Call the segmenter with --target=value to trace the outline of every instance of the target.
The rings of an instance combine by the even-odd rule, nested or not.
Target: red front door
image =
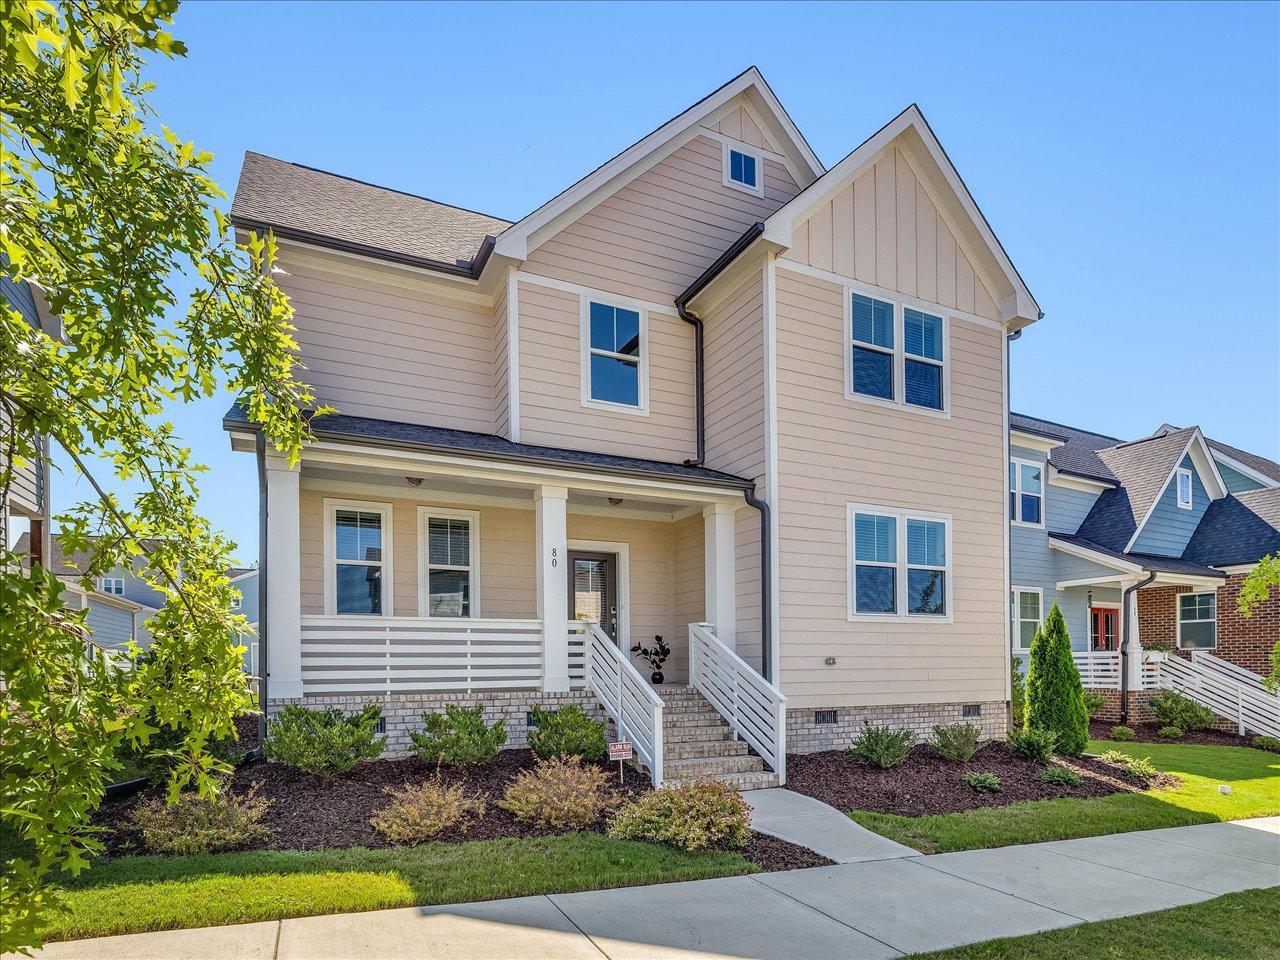
[[[1118,649],[1118,634],[1119,610],[1114,608],[1093,607],[1090,612],[1090,649],[1100,651],[1114,651]]]

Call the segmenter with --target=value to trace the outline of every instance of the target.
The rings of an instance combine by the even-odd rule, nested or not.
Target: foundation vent
[[[982,713],[982,708],[981,704],[966,704],[962,706],[962,717],[967,718],[972,718],[981,717]]]
[[[833,709],[816,710],[814,714],[814,724],[834,724],[838,722],[837,710]]]

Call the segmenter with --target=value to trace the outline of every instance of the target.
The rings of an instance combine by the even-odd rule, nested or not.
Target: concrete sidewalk
[[[752,806],[751,825],[753,829],[811,849],[838,863],[848,863],[904,857],[917,857],[921,854],[912,848],[899,844],[869,830],[828,804],[784,788],[745,791],[743,795]]]
[[[44,960],[330,960],[433,960],[478,960],[574,958],[830,958],[876,960],[1188,904],[1236,890],[1280,885],[1280,817],[959,853],[866,860],[815,869],[461,905],[401,909],[51,944],[37,955]]]

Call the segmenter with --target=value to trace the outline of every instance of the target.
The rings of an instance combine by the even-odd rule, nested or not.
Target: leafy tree
[[[1080,675],[1072,657],[1069,630],[1056,600],[1044,622],[1033,638],[1030,648],[1030,661],[1026,683],[1026,729],[1040,729],[1054,732],[1057,736],[1056,746],[1059,752],[1074,755],[1082,753],[1088,741],[1088,715]]]
[[[1240,614],[1247,618],[1252,616],[1257,609],[1271,598],[1273,590],[1280,595],[1280,553],[1262,558],[1257,565],[1246,577],[1238,594],[1237,603]],[[1280,641],[1277,641],[1271,652],[1271,673],[1266,682],[1271,690],[1280,690]]]
[[[209,743],[234,735],[233,719],[252,704],[240,660],[246,620],[229,612],[233,590],[224,574],[233,546],[197,513],[196,464],[162,415],[165,403],[210,396],[225,382],[274,446],[295,461],[308,432],[303,411],[314,404],[309,389],[295,377],[289,302],[273,282],[274,240],[255,236],[241,247],[215,204],[225,197],[206,172],[211,157],[160,125],[145,96],[144,57],[180,57],[186,50],[169,32],[177,0],[4,0],[0,13],[0,273],[38,288],[63,329],[57,338],[33,327],[0,300],[0,501],[7,498],[15,469],[37,458],[36,437],[49,436],[95,496],[58,519],[65,548],[89,554],[85,582],[141,557],[144,578],[167,597],[165,606],[148,621],[153,653],[131,673],[116,671],[93,656],[84,614],[67,610],[54,572],[24,566],[0,544],[0,894],[0,952],[36,944],[42,918],[58,904],[53,879],[82,870],[101,846],[87,826],[120,749],[145,750],[152,736],[164,730],[171,800],[189,785],[210,796],[225,765],[208,751]],[[141,490],[130,504],[109,493],[96,473],[102,466]],[[177,281],[193,288],[185,303],[173,289]]]

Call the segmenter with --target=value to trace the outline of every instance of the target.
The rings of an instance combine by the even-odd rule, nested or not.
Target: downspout
[[[1015,645],[1012,620],[1013,553],[1011,539],[1011,529],[1012,517],[1006,515],[1004,536],[1007,572],[1005,596],[1011,605],[1006,620],[1008,624],[1008,647],[1005,658],[1006,688],[1006,695],[1009,701],[1009,719],[1012,724],[1013,709],[1012,704],[1013,660]],[[1008,346],[1022,337],[1023,328],[1006,335],[1004,372],[1005,380],[1005,409],[1004,414],[1005,434],[1003,448],[1007,472],[1011,454],[1009,432],[1011,401],[1011,351]],[[1002,497],[1002,501],[1007,500],[1007,493]]]
[[[268,687],[268,656],[267,599],[268,595],[267,568],[268,541],[267,534],[268,508],[266,458],[266,441],[264,431],[260,428],[255,435],[255,448],[258,470],[259,506],[258,597],[258,634],[259,716],[258,720],[259,748],[266,742]]]
[[[1121,657],[1121,699],[1120,724],[1127,724],[1129,717],[1128,703],[1129,699],[1129,651],[1131,620],[1129,598],[1133,592],[1153,582],[1158,574],[1153,571],[1143,580],[1125,589],[1122,593],[1122,626],[1123,636],[1120,649]]]
[[[756,496],[755,485],[744,491],[746,503],[760,512],[761,586],[761,676],[772,683],[771,671],[772,621],[771,586],[771,539],[770,508],[768,503]]]
[[[682,300],[677,300],[676,305],[679,317],[694,327],[695,345],[695,414],[696,454],[694,458],[685,460],[683,465],[691,467],[703,466],[705,458],[704,392],[704,368],[703,323],[699,317],[687,310]]]

